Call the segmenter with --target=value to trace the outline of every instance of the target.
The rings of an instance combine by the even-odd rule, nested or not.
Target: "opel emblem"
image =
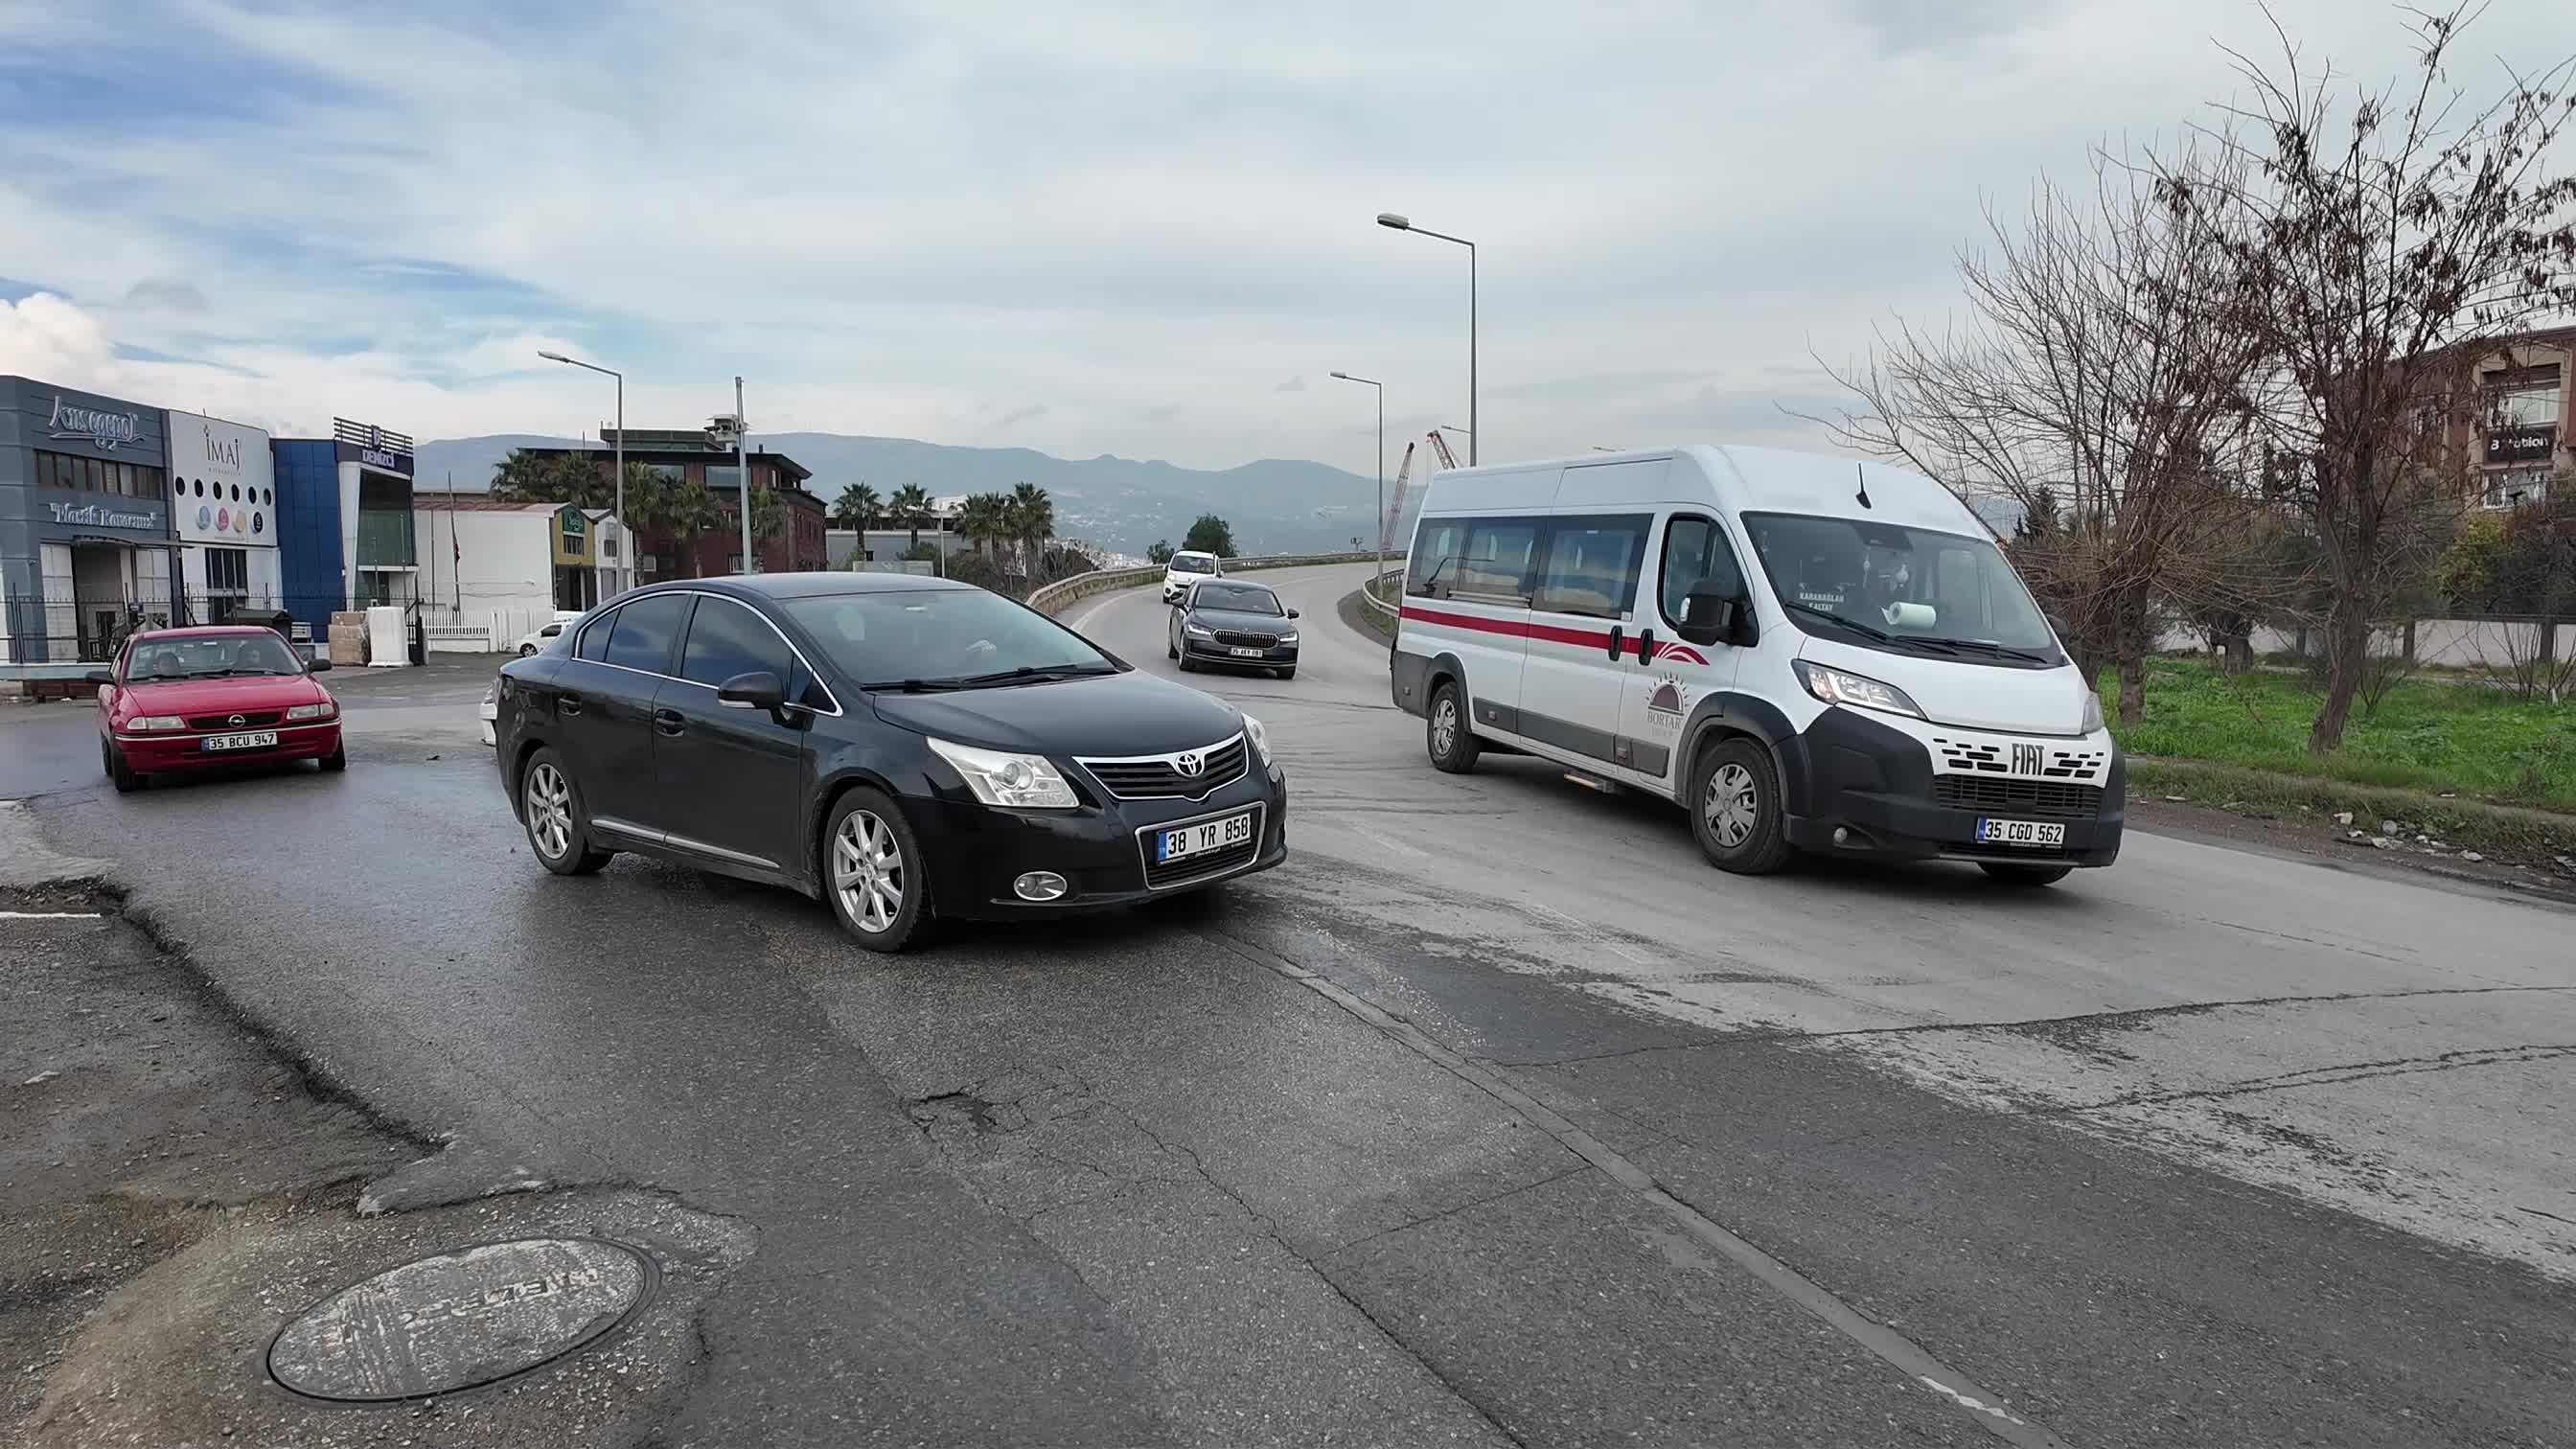
[[[1197,777],[1203,770],[1203,761],[1200,755],[1194,752],[1185,752],[1176,756],[1173,761],[1174,767],[1179,774],[1185,777]]]
[[[237,727],[246,724],[246,719],[244,715],[237,713],[228,716],[228,724]]]

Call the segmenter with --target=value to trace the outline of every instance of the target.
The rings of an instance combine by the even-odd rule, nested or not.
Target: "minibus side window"
[[[1558,517],[1551,520],[1546,567],[1532,607],[1541,611],[1611,619],[1627,617],[1634,599],[1652,519],[1648,514],[1614,516]]]
[[[1538,536],[1538,521],[1527,519],[1474,520],[1469,530],[1463,554],[1453,567],[1454,583],[1445,591],[1449,596],[1470,595],[1486,602],[1528,603],[1531,565]]]
[[[1679,628],[1689,590],[1703,579],[1713,579],[1739,593],[1743,587],[1742,574],[1731,545],[1721,528],[1712,520],[1701,516],[1677,515],[1667,524],[1659,580],[1659,605],[1668,625]]]
[[[1465,520],[1424,520],[1410,554],[1406,591],[1410,597],[1436,597],[1435,585],[1455,582],[1457,562],[1463,552],[1467,530]]]

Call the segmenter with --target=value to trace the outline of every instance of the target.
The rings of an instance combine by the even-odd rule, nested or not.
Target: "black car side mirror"
[[[114,682],[113,672],[106,670],[89,670],[84,676],[84,682],[93,685],[112,686]]]
[[[1687,642],[1698,645],[1732,644],[1747,645],[1755,642],[1756,630],[1749,601],[1739,589],[1708,579],[1692,585],[1685,597],[1682,621],[1676,632]]]
[[[1301,617],[1299,610],[1293,607],[1286,610],[1286,617],[1290,619],[1296,619]]]
[[[766,671],[756,671],[733,676],[718,686],[717,697],[720,705],[740,708],[777,710],[786,703],[785,687],[777,675]]]
[[[306,663],[306,672],[311,673],[327,672],[333,668],[332,661],[326,656],[318,655]]]

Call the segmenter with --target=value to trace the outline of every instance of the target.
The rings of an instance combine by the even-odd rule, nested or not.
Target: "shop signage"
[[[86,441],[105,451],[113,451],[119,447],[139,442],[141,435],[141,415],[130,412],[120,413],[68,404],[59,395],[53,398],[48,425],[52,439]]]
[[[557,510],[553,520],[554,562],[559,566],[583,566],[593,563],[588,515],[577,505],[567,504]]]
[[[167,416],[174,532],[182,543],[274,546],[275,474],[270,439],[265,431],[205,415],[171,410]],[[185,440],[191,431],[198,435],[198,447],[189,447]]]
[[[2487,434],[2485,451],[2487,463],[2523,462],[2545,460],[2551,456],[2556,440],[2554,427],[2547,425],[2527,425],[2494,429]]]
[[[116,511],[106,505],[97,503],[78,505],[59,502],[48,502],[57,526],[88,526],[151,530],[159,530],[163,524],[159,513],[136,513]]]
[[[398,471],[408,475],[411,470],[408,459],[389,450],[369,448],[360,450],[360,461],[366,465],[390,471]]]

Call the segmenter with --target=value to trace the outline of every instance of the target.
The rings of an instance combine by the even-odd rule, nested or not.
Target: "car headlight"
[[[934,738],[926,739],[930,748],[959,772],[979,800],[988,805],[1030,809],[1073,809],[1079,803],[1071,787],[1052,762],[1044,756],[987,750]]]
[[[482,703],[486,705],[497,705],[500,693],[500,681],[497,677],[492,684],[488,687]]]
[[[137,716],[128,720],[126,726],[129,731],[141,732],[182,730],[186,727],[185,720],[178,716]]]
[[[1273,760],[1266,729],[1263,723],[1255,717],[1246,714],[1241,717],[1245,735],[1265,767],[1272,765]]]
[[[2088,689],[2084,692],[2082,716],[2079,733],[2088,735],[2104,728],[2105,722],[2098,693]]]
[[[1184,620],[1184,632],[1192,636],[1211,639],[1215,636],[1213,630],[1199,624]]]
[[[329,702],[293,705],[285,711],[284,718],[288,721],[305,721],[332,718],[336,712],[335,705]]]
[[[1300,636],[1298,632],[1292,630],[1276,635],[1276,642],[1288,645],[1294,645],[1300,643]]]
[[[1924,718],[1923,712],[1905,692],[1884,682],[1801,659],[1792,661],[1793,670],[1811,695],[1824,702]]]

